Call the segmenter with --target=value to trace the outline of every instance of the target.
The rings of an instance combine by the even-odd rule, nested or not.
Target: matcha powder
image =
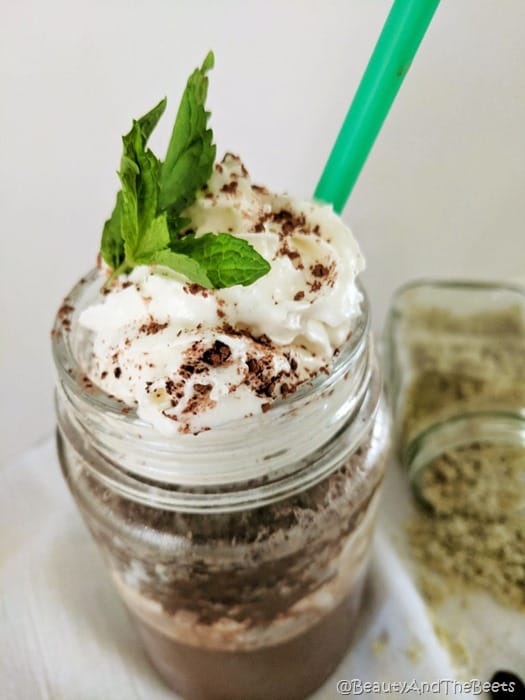
[[[416,514],[407,525],[408,537],[414,559],[420,566],[420,583],[426,599],[432,604],[439,604],[447,594],[467,589],[484,590],[491,594],[501,603],[525,611],[525,528],[524,497],[525,449],[510,446],[475,443],[470,446],[446,453],[428,466],[421,481],[419,490],[422,498],[428,505],[419,505]]]
[[[443,452],[424,468],[414,486],[419,498],[415,515],[408,524],[407,531],[413,557],[419,565],[421,586],[428,601],[437,605],[447,594],[464,590],[485,590],[503,604],[525,611],[525,444],[523,440],[525,424],[519,420],[525,409],[525,327],[523,309],[518,305],[461,315],[443,308],[418,305],[404,308],[397,341],[404,350],[406,362],[397,367],[398,375],[409,379],[398,406],[398,448],[402,461],[409,460],[419,439],[429,428],[470,416],[474,417],[454,449],[443,444]],[[473,429],[478,412],[492,416],[499,427],[514,421],[506,437],[490,441],[482,422]]]

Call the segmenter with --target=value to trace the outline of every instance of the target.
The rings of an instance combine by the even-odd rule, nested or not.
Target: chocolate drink
[[[206,650],[186,645],[168,638],[140,620],[136,619],[140,635],[153,663],[169,684],[185,698],[192,700],[245,700],[253,697],[277,700],[300,700],[319,687],[332,672],[340,661],[353,636],[353,622],[361,600],[362,583],[355,582],[354,589],[336,608],[311,628],[288,641],[256,650],[245,652]],[[307,658],[315,661],[305,664]]]
[[[92,532],[105,554],[114,580],[135,621],[152,662],[173,689],[189,700],[281,699],[290,700],[304,698],[322,684],[342,658],[350,642],[366,576],[367,556],[384,465],[384,443],[379,426],[344,464],[322,482],[301,493],[265,507],[225,514],[182,514],[144,506],[105,490],[76,457],[76,466],[66,443],[59,441],[64,473]]]

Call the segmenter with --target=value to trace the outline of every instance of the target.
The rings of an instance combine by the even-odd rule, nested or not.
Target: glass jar
[[[321,374],[284,399],[275,402],[267,412],[194,435],[166,438],[138,418],[134,410],[100,391],[82,373],[90,338],[75,326],[76,317],[98,294],[102,281],[95,271],[73,289],[59,312],[53,332],[53,350],[58,375],[56,392],[58,453],[65,478],[87,524],[102,551],[115,584],[132,615],[152,661],[170,686],[186,698],[242,700],[303,698],[326,680],[348,648],[365,581],[369,547],[387,453],[388,417],[369,328],[367,300],[363,297],[361,321],[337,356],[330,374]]]
[[[421,281],[404,286],[395,295],[387,322],[386,357],[388,383],[394,418],[394,431],[400,459],[408,469],[411,482],[419,498],[438,509],[438,492],[442,501],[442,508],[460,507],[468,512],[477,512],[483,499],[485,513],[495,516],[508,511],[519,512],[525,507],[525,493],[519,494],[520,486],[525,487],[525,292],[521,288],[499,283],[460,281]],[[489,495],[482,493],[482,475],[486,472],[495,476]]]

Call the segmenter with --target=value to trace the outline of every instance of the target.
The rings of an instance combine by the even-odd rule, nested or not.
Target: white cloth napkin
[[[111,583],[98,552],[78,514],[60,472],[51,438],[0,469],[0,697],[4,700],[173,700],[176,696],[166,688],[146,659],[126,612]],[[313,700],[334,700],[343,697],[336,684],[340,680],[355,681],[353,689],[365,697],[488,697],[452,686],[452,680],[476,678],[486,682],[496,669],[507,668],[522,673],[525,668],[525,616],[500,608],[487,597],[472,598],[467,608],[461,600],[449,600],[438,622],[457,635],[472,652],[472,662],[458,670],[434,633],[433,624],[415,587],[409,563],[403,555],[403,522],[411,505],[403,472],[393,464],[387,478],[373,553],[370,578],[353,648]],[[450,680],[439,687],[440,692],[421,692],[421,683]],[[365,693],[365,682],[387,683],[378,693]],[[404,693],[394,682],[407,682]]]

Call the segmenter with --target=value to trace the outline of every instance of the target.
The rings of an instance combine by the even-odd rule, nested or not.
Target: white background
[[[166,94],[169,100],[167,114],[151,144],[162,153],[185,79],[211,47],[216,53],[216,67],[211,76],[210,105],[219,154],[230,149],[242,155],[255,181],[310,197],[391,4],[386,0],[30,0],[2,0],[0,24],[0,207],[1,225],[0,276],[2,311],[0,330],[1,459],[6,459],[49,432],[53,426],[52,381],[49,334],[53,313],[72,284],[94,264],[101,228],[114,202],[121,135],[128,130],[131,118],[140,116]],[[517,279],[525,275],[524,221],[525,217],[525,3],[521,0],[443,0],[344,214],[368,257],[367,281],[378,329],[394,288],[410,278],[432,275]]]

